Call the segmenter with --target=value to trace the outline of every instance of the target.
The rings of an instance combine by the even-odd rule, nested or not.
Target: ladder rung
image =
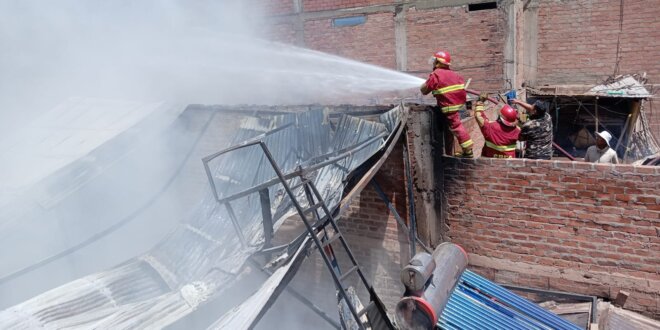
[[[327,241],[323,242],[322,247],[326,247],[338,239],[342,236],[341,233],[336,232],[331,238],[330,237]]]
[[[308,213],[317,209],[323,205],[323,202],[320,202],[313,205],[308,208],[303,210],[304,215],[305,214]]]
[[[304,185],[309,183],[311,181],[308,179],[304,179],[300,182],[292,186],[291,187],[292,190],[303,186]]]
[[[341,282],[350,275],[350,274],[358,269],[358,266],[356,265],[349,269],[348,271],[341,275],[340,280],[339,278],[340,282]]]
[[[361,310],[357,312],[358,316],[358,318],[360,318],[365,314],[366,314],[370,305],[366,306],[368,307],[365,307]]]

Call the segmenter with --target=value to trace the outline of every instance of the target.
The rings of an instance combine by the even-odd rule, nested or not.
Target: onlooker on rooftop
[[[610,142],[612,137],[610,133],[606,131],[596,132],[596,145],[590,146],[587,150],[585,157],[585,161],[595,163],[605,163],[620,164],[616,153],[610,146]]]
[[[538,100],[532,104],[527,103],[516,99],[512,99],[512,104],[517,104],[524,108],[529,115],[529,119],[522,124],[519,140],[527,142],[524,151],[524,158],[537,159],[543,159],[550,160],[553,152],[553,131],[552,118],[548,112],[549,108],[549,103]]]

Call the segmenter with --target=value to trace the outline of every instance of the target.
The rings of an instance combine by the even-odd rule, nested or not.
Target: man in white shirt
[[[584,158],[586,162],[599,163],[604,163],[619,164],[618,158],[616,153],[610,146],[610,142],[612,137],[610,133],[606,131],[596,132],[596,145],[591,146],[588,148]]]

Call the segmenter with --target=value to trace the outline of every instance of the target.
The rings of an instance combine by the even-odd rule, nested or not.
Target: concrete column
[[[523,9],[524,22],[523,35],[524,33],[523,44],[523,80],[526,86],[536,86],[537,80],[538,52],[538,16],[539,0],[530,0],[525,3]]]
[[[402,71],[407,71],[407,39],[406,18],[406,14],[409,7],[402,5],[397,5],[395,8],[395,16],[394,14],[395,28],[394,32],[395,34],[395,44],[396,66],[397,70]]]
[[[504,13],[506,21],[505,31],[506,31],[504,46],[504,74],[505,82],[504,87],[508,89],[517,89],[521,88],[522,80],[522,69],[520,71],[522,51],[522,37],[521,33],[523,16],[522,14],[523,4],[522,0],[506,0],[501,2],[501,7]]]
[[[446,240],[446,224],[442,210],[442,176],[443,172],[441,164],[442,158],[442,146],[433,144],[432,138],[434,126],[432,120],[431,109],[424,106],[417,106],[411,109],[408,125],[409,143],[408,147],[411,154],[411,169],[413,180],[413,186],[417,224],[417,232],[421,240],[430,246],[434,247]]]
[[[302,0],[293,0],[293,5],[294,11],[296,15],[294,22],[294,27],[296,34],[296,45],[301,47],[305,47],[304,34],[304,21],[302,13],[304,12],[303,7]]]
[[[295,14],[296,13],[301,13],[303,10],[302,0],[292,0],[293,2],[293,6]]]
[[[504,50],[504,67],[505,87],[517,90],[519,98],[526,98],[524,86],[532,86],[536,84],[538,49],[537,39],[538,33],[538,14],[539,0],[505,0],[501,4],[506,20],[506,32]]]

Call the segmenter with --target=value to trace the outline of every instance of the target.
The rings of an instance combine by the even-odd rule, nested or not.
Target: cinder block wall
[[[444,188],[447,205],[446,216],[450,239],[466,248],[470,256],[470,265],[485,276],[500,282],[614,298],[620,289],[632,293],[625,307],[655,317],[660,317],[660,195],[660,167],[616,166],[564,161],[510,160],[488,159],[461,160],[453,158],[444,158]]]

